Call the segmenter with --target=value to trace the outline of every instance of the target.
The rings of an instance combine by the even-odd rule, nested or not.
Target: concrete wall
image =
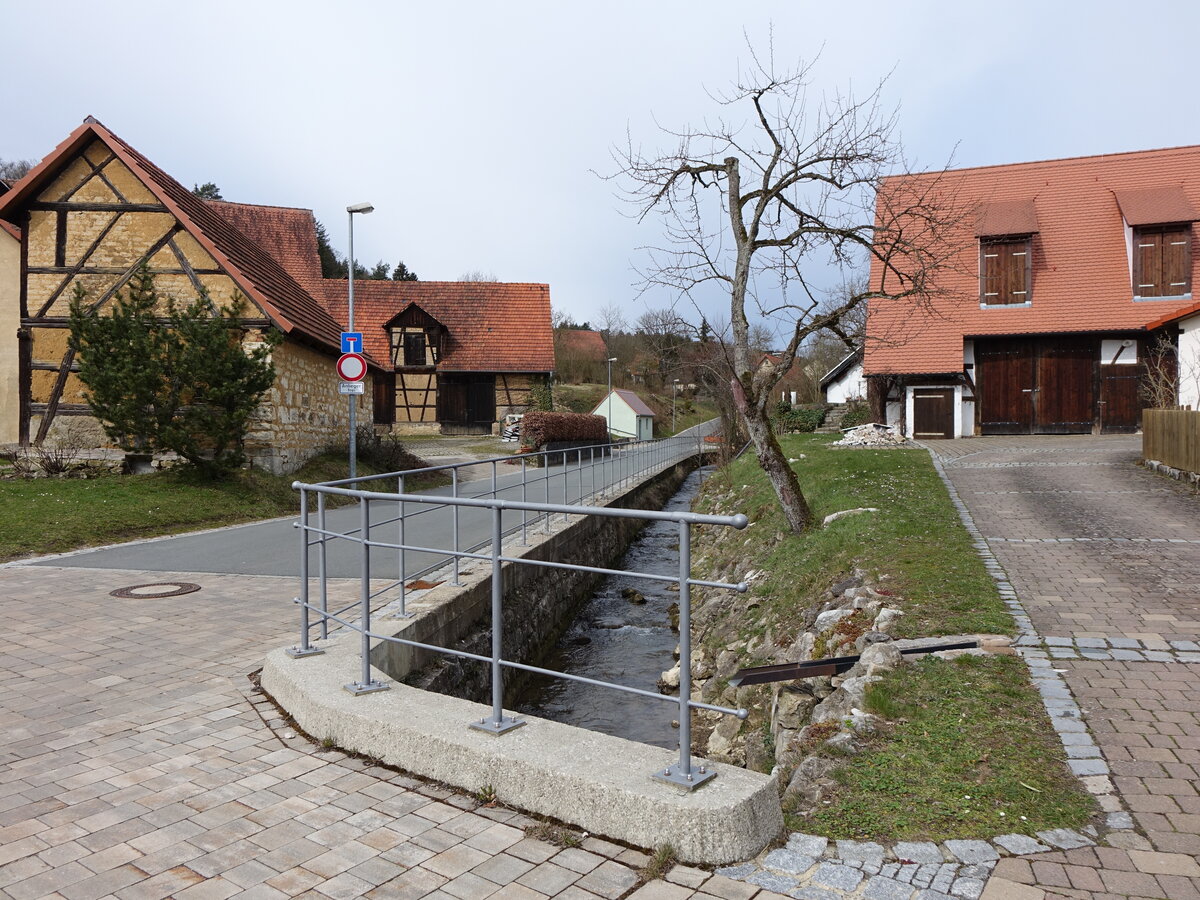
[[[0,229],[0,444],[17,442],[19,435],[19,364],[18,343],[16,337],[20,323],[19,297],[20,289],[20,243],[5,230]]]

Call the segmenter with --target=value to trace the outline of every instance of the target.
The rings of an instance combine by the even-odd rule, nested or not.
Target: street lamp
[[[608,393],[607,406],[607,426],[610,433],[610,442],[612,434],[611,408],[612,394],[612,385],[611,364],[618,359],[614,357],[606,359],[607,367]]]
[[[672,404],[672,435],[674,435],[676,430],[676,396],[678,388],[680,384],[680,379],[674,379],[673,383]]]
[[[348,291],[348,331],[354,332],[354,270],[355,262],[353,236],[354,232],[354,214],[370,214],[374,209],[372,204],[364,202],[348,206],[349,232]],[[349,414],[349,478],[356,479],[356,416],[357,394],[348,394]]]

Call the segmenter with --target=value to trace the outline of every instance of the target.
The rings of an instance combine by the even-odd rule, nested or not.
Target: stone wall
[[[276,380],[256,415],[247,439],[247,452],[254,464],[277,474],[292,472],[325,448],[348,443],[348,397],[339,394],[334,356],[289,340],[277,347],[272,357],[276,372]],[[356,418],[359,426],[370,426],[373,418],[372,391],[369,382],[363,394],[357,396]]]

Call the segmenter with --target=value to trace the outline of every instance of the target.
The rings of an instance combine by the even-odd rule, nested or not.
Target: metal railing
[[[691,578],[691,529],[698,524],[742,529],[749,523],[744,515],[720,516],[587,505],[599,494],[702,451],[704,433],[629,446],[609,445],[540,454],[546,458],[565,455],[559,476],[567,503],[543,502],[527,499],[531,484],[542,485],[548,496],[557,486],[548,467],[542,480],[529,481],[527,463],[521,463],[521,480],[506,484],[493,473],[490,489],[477,496],[459,496],[459,478],[453,478],[451,495],[404,492],[404,479],[418,472],[457,468],[446,466],[322,484],[293,483],[302,496],[298,526],[301,537],[300,593],[298,597],[300,641],[287,652],[296,659],[325,652],[312,644],[311,629],[319,625],[321,638],[327,637],[330,620],[360,634],[360,680],[344,686],[354,696],[389,689],[389,684],[371,679],[371,641],[384,641],[489,664],[491,679],[491,715],[469,725],[498,736],[524,723],[503,713],[504,669],[509,668],[665,701],[677,705],[680,737],[679,762],[652,773],[654,778],[692,789],[716,775],[702,765],[694,772],[691,757],[691,710],[703,709],[745,718],[747,712],[691,700],[691,587],[698,586],[744,592],[747,585]],[[507,563],[664,582],[679,586],[680,682],[678,699],[650,690],[547,669],[503,658],[503,591],[502,568]],[[458,585],[460,559],[490,562],[491,572],[491,653],[484,655],[374,632],[371,628],[372,602],[399,586],[401,594],[400,616],[409,615],[403,605],[406,580],[440,567],[450,568]],[[504,536],[520,534],[520,544],[527,544],[529,526],[543,523],[548,532],[551,518],[586,516],[675,522],[679,531],[678,575],[665,575],[526,558],[503,553]],[[328,609],[326,546],[336,540],[357,545],[359,594],[356,602],[335,612]],[[433,546],[437,538],[410,543],[406,526],[419,515],[438,511],[449,512],[452,547]],[[372,549],[397,552],[399,579],[381,589],[371,590]],[[326,497],[343,497],[357,502],[357,526],[340,531],[329,528]],[[462,514],[473,512],[487,517],[487,539],[466,548],[459,548]],[[439,561],[409,574],[405,569],[405,553],[434,553]],[[397,492],[364,491],[353,484],[380,478],[397,479]],[[310,552],[317,548],[319,601],[311,598]],[[397,513],[373,522],[372,506],[393,506]],[[396,541],[379,539],[380,527],[396,525]],[[310,524],[310,495],[316,495],[318,524]],[[568,474],[571,455],[576,456],[574,488]],[[500,496],[507,492],[520,493],[520,499]],[[426,527],[422,533],[433,536],[437,529]]]

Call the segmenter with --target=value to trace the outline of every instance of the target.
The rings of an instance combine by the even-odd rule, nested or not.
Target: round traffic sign
[[[345,381],[359,381],[363,379],[367,371],[367,364],[365,358],[357,353],[345,353],[338,360],[336,366],[339,377]]]

